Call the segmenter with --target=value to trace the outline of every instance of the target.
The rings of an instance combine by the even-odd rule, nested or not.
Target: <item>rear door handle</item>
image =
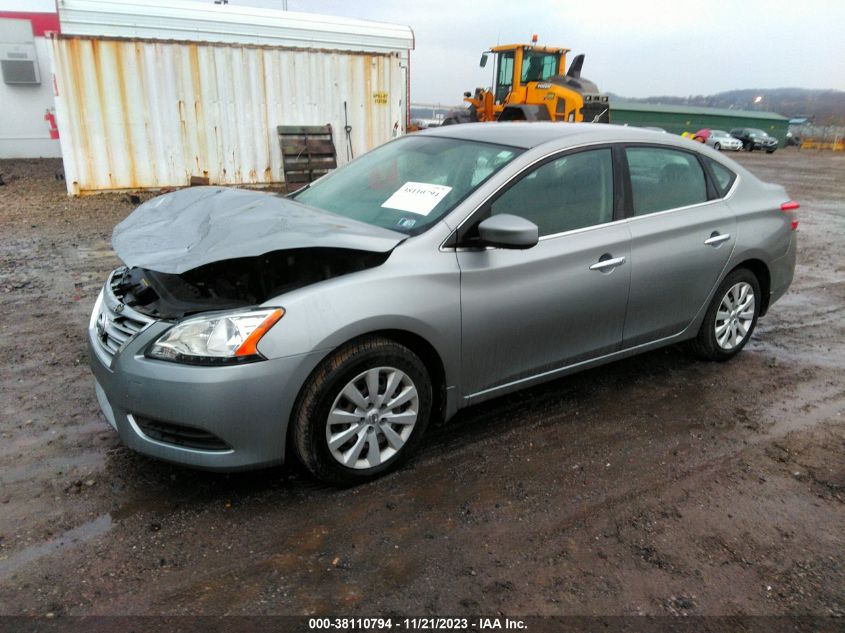
[[[622,257],[612,258],[601,260],[594,264],[589,267],[591,271],[592,270],[602,271],[614,268],[621,265],[626,261],[624,256]]]
[[[730,239],[730,234],[718,234],[714,233],[712,236],[704,241],[704,245],[715,246],[721,243]]]

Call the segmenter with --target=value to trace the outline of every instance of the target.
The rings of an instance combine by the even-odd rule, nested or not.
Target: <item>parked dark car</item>
[[[773,153],[778,147],[778,140],[762,130],[754,128],[735,128],[730,131],[730,135],[739,140],[743,143],[743,147],[746,151],[763,150],[767,153]]]

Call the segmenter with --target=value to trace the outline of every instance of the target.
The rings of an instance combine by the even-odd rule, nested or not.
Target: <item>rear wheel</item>
[[[754,330],[758,318],[761,301],[759,283],[755,275],[747,269],[737,269],[728,275],[719,287],[709,307],[697,336],[691,343],[692,350],[702,358],[714,361],[725,361],[736,355],[746,344]]]
[[[721,149],[721,147],[720,143],[716,142],[714,144],[714,149],[718,151],[722,150]]]
[[[432,398],[432,385],[425,366],[411,350],[389,339],[374,337],[355,342],[341,348],[325,362],[308,381],[298,402],[293,419],[293,441],[298,458],[318,478],[331,484],[345,486],[366,482],[397,468],[412,454],[419,444],[430,417]]]

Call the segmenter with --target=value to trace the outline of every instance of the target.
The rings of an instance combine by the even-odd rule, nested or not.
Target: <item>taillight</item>
[[[781,204],[781,212],[787,212],[794,211],[800,208],[800,204],[792,199],[791,201],[785,202]],[[798,228],[798,220],[792,218],[791,225],[791,229],[794,231]]]

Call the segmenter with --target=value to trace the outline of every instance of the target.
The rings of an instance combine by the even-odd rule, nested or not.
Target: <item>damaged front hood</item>
[[[405,234],[378,227],[306,206],[278,195],[244,190],[213,187],[193,187],[160,196],[142,204],[122,222],[115,227],[112,238],[113,247],[119,258],[130,267],[139,267],[161,272],[178,274],[218,261],[262,255],[274,251],[311,247],[348,249],[382,253],[387,253],[406,238]]]

